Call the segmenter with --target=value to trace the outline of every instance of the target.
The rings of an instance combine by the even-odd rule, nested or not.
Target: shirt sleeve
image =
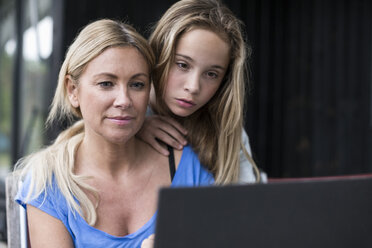
[[[38,196],[33,192],[28,199],[27,197],[30,189],[31,179],[31,175],[27,175],[24,181],[19,184],[19,188],[16,196],[15,201],[22,206],[27,210],[27,204],[31,205],[56,218],[62,221],[62,222],[66,222],[66,215],[64,214],[63,207],[65,204],[65,200],[61,196],[57,187],[53,179],[52,185],[48,185],[46,190],[41,192]]]
[[[242,150],[240,150],[240,170],[238,182],[243,184],[244,183],[254,183],[256,180],[252,164],[250,162],[247,158]],[[245,130],[243,128],[242,133],[242,141],[245,148],[251,157],[252,154],[248,136]]]

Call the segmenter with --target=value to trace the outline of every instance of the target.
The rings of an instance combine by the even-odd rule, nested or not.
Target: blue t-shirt
[[[111,248],[109,247],[133,248],[140,247],[144,239],[154,233],[155,229],[156,213],[153,216],[147,223],[138,230],[130,234],[123,237],[114,236],[90,226],[78,213],[74,214],[69,208],[66,200],[58,188],[56,183],[53,179],[52,185],[47,190],[47,195],[41,194],[35,199],[28,201],[27,203],[37,208],[62,221],[72,237],[75,247],[100,247]],[[207,186],[214,183],[214,178],[200,163],[197,156],[189,146],[185,146],[178,167],[171,185],[171,187],[198,186]],[[25,181],[14,199],[26,209],[26,204],[24,201],[27,195],[30,184],[30,177],[27,177]]]

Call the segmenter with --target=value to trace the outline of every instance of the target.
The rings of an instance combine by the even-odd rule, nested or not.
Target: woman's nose
[[[114,105],[114,106],[118,108],[126,109],[132,106],[132,102],[131,97],[129,94],[127,89],[119,89],[115,98]]]

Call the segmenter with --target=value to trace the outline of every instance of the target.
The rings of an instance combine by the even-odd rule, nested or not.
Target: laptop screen
[[[254,247],[284,247],[288,248],[309,247],[372,247],[372,177],[363,177],[362,178],[317,180],[248,185],[202,187],[198,188],[163,188],[159,194],[158,211],[155,240],[155,248],[199,248],[211,247],[215,248]]]

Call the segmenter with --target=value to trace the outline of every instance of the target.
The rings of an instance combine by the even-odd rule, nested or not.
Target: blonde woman
[[[250,54],[249,50],[244,41],[241,23],[228,8],[223,5],[217,0],[181,0],[172,5],[157,23],[150,38],[150,44],[155,52],[156,62],[154,77],[154,88],[150,98],[150,102],[153,115],[146,118],[145,123],[138,136],[164,155],[168,155],[168,151],[163,147],[159,140],[176,148],[182,148],[188,142],[198,155],[200,160],[213,173],[217,184],[260,182],[260,174],[255,163],[252,158],[248,138],[243,128],[243,110],[245,89],[248,82],[246,70],[246,61]]]
[[[143,122],[148,104],[151,81],[151,73],[154,63],[154,56],[146,40],[128,25],[110,20],[100,20],[87,25],[77,37],[69,49],[59,74],[59,80],[48,121],[51,123],[62,118],[77,118],[81,119],[59,135],[56,141],[50,146],[23,159],[18,163],[16,173],[20,173],[23,183],[15,199],[26,208],[31,247],[141,247],[143,240],[153,234],[156,216],[156,204],[158,188],[165,186],[183,186],[208,185],[213,183],[213,177],[202,167],[190,148],[175,152],[175,164],[169,163],[168,157],[162,155],[154,150],[149,145],[135,137]]]

